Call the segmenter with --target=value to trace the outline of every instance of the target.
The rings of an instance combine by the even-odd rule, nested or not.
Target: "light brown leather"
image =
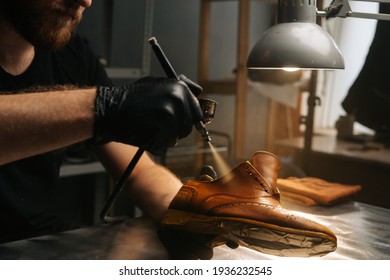
[[[281,236],[286,232],[296,235],[301,235],[302,240],[308,237],[315,236],[331,244],[326,250],[333,251],[336,246],[336,235],[326,227],[316,222],[297,215],[281,206],[279,199],[280,195],[276,185],[279,162],[276,156],[268,152],[258,151],[253,155],[252,164],[248,161],[240,164],[225,176],[214,181],[202,182],[192,180],[185,182],[172,202],[167,213],[167,217],[163,221],[164,225],[179,228],[183,226],[186,230],[198,229],[203,230],[198,224],[211,220],[217,220],[222,224],[227,221],[233,221],[244,224],[247,229],[259,227],[275,230]],[[203,229],[210,233],[214,230],[209,225]],[[190,225],[196,221],[197,226]],[[192,217],[187,219],[186,215]],[[211,233],[218,233],[217,230]]]
[[[361,189],[361,185],[351,185],[329,182],[319,178],[311,177],[298,178],[294,177],[289,177],[289,178],[277,180],[277,185],[283,193],[283,197],[291,200],[295,202],[294,198],[299,196],[308,200],[313,200],[315,205],[333,205],[342,202],[348,201],[354,198]],[[299,199],[298,202],[303,200]]]

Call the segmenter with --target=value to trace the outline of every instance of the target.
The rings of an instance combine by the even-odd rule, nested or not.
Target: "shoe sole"
[[[321,256],[326,254],[335,250],[337,246],[337,242],[335,238],[324,233],[298,229],[283,227],[258,221],[243,218],[229,217],[221,217],[215,216],[213,217],[176,210],[169,209],[166,214],[162,222],[163,226],[174,229],[222,236],[240,245],[260,252],[277,256],[292,257],[302,257]]]

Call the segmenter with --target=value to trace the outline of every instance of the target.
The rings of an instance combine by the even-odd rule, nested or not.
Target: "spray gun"
[[[126,184],[127,179],[130,175],[144,152],[149,147],[147,143],[144,147],[140,147],[135,154],[125,170],[119,179],[116,183],[114,188],[100,214],[100,217],[103,222],[118,222],[128,218],[124,216],[110,217],[108,214],[114,203],[122,190]],[[198,85],[183,75],[178,76],[171,65],[154,37],[153,37],[148,40],[168,77],[184,81],[192,92],[197,96],[202,92],[202,88]],[[203,120],[194,124],[195,128],[199,131],[202,137],[206,142],[211,143],[211,139],[208,131],[205,125],[209,123],[214,116],[215,110],[217,104],[214,100],[206,99],[199,99],[198,98],[203,115]]]
[[[162,50],[155,37],[152,37],[148,40],[151,45],[158,59],[168,78],[171,78],[184,81],[195,96],[197,96],[201,93],[203,89],[197,84],[192,81],[183,75],[178,76]],[[215,101],[208,99],[198,99],[202,110],[204,119],[194,124],[195,128],[198,130],[202,137],[206,142],[211,142],[210,136],[205,124],[209,123],[214,116],[215,109],[216,105]]]

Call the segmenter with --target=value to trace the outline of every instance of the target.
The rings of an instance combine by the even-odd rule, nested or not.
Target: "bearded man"
[[[198,102],[185,83],[170,79],[147,77],[125,87],[114,87],[97,59],[81,38],[73,33],[85,10],[92,4],[92,0],[0,0],[0,7],[0,215],[0,242],[4,242],[67,230],[70,226],[60,219],[53,198],[58,184],[59,170],[64,157],[64,147],[83,141],[93,144],[100,160],[114,178],[121,176],[129,161],[137,150],[137,146],[143,146],[148,142],[151,152],[158,154],[191,132],[193,123],[202,120],[202,114]],[[144,153],[128,180],[127,186],[138,205],[144,213],[158,221],[164,214],[170,202],[182,184],[175,175],[153,161],[149,153]]]

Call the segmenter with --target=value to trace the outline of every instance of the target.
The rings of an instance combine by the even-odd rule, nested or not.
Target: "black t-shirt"
[[[64,155],[65,150],[61,149],[0,166],[0,242],[4,242],[38,235],[47,234],[64,230],[68,228],[56,213],[53,197],[58,184],[59,171]],[[0,92],[19,92],[32,87],[38,86],[61,85],[73,84],[77,86],[112,85],[102,66],[81,37],[75,35],[66,48],[54,54],[40,49],[36,49],[35,57],[29,68],[22,75],[14,76],[7,73],[0,67]]]

